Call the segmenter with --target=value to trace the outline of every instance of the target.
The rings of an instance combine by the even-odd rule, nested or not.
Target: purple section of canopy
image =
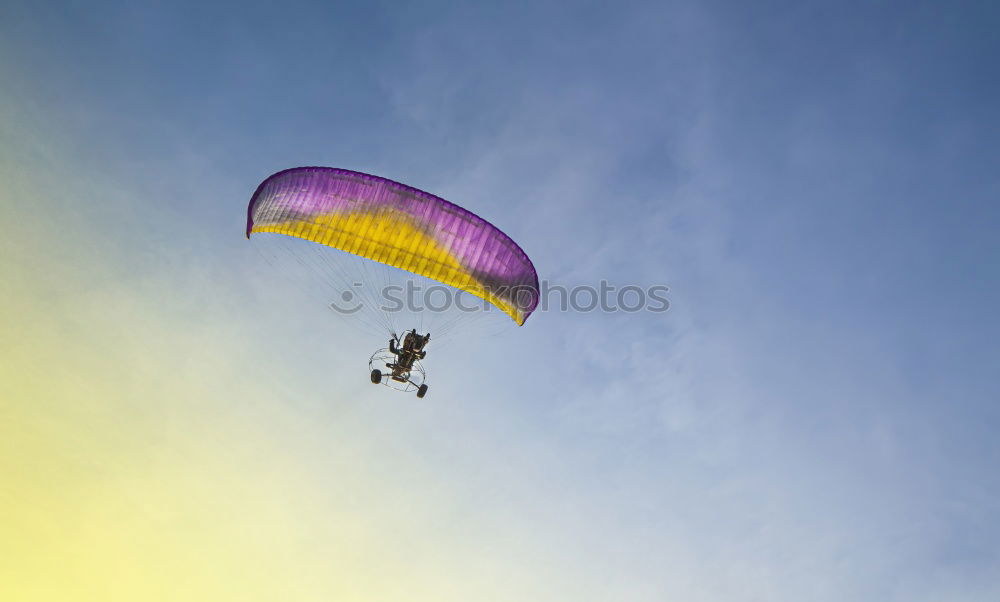
[[[307,220],[314,216],[343,211],[368,211],[388,208],[408,216],[428,235],[433,237],[457,259],[465,269],[487,289],[518,306],[525,318],[538,306],[539,294],[537,274],[529,258],[513,240],[487,221],[469,211],[436,196],[406,185],[380,177],[344,169],[324,167],[301,167],[278,172],[260,184],[249,203],[246,234],[249,238],[255,221],[266,222],[271,212],[265,209],[280,207],[282,219],[293,217]],[[258,206],[265,210],[256,215]]]

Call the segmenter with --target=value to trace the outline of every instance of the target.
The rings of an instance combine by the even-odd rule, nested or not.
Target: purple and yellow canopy
[[[538,277],[530,259],[512,239],[490,223],[469,211],[429,193],[380,177],[343,169],[323,167],[301,167],[278,172],[261,183],[249,202],[246,235],[268,232],[282,234],[308,240],[427,277],[484,299],[503,311],[521,326],[536,307],[539,299]]]

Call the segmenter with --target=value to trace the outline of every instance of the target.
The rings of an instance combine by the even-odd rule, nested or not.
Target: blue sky
[[[240,384],[204,375],[187,383],[212,400],[221,429],[245,394],[314,435],[317,442],[303,448],[289,429],[267,439],[304,460],[301,479],[317,490],[335,491],[337,460],[348,445],[372,482],[398,494],[374,515],[406,531],[428,529],[453,544],[435,549],[423,570],[461,585],[449,568],[466,555],[481,559],[482,580],[440,591],[420,580],[428,598],[623,600],[995,600],[1000,594],[998,350],[998,148],[997,9],[986,3],[655,2],[651,3],[279,3],[153,4],[7,2],[0,11],[0,160],[10,183],[1,210],[7,222],[26,225],[3,243],[12,273],[32,262],[83,275],[86,289],[157,301],[120,314],[98,303],[86,311],[119,324],[123,341],[159,322],[186,337],[153,345],[162,357],[142,372],[215,370],[211,361],[185,350],[204,344],[268,366],[266,374],[232,359]],[[541,277],[560,284],[669,285],[671,309],[667,314],[544,313],[485,349],[472,340],[431,360],[435,392],[419,405],[365,385],[363,361],[375,344],[331,321],[328,332],[312,328],[321,312],[278,283],[242,237],[246,203],[260,179],[296,165],[330,165],[375,173],[425,189],[480,213],[512,235],[532,257]],[[72,254],[37,242],[30,229],[55,229]]]

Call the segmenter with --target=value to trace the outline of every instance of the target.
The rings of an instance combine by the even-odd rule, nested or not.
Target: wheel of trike
[[[428,390],[428,385],[424,384],[422,384],[418,389],[416,395],[419,398],[423,398],[426,394]]]
[[[380,384],[382,377],[382,373],[377,369],[371,370],[371,382],[374,384]]]

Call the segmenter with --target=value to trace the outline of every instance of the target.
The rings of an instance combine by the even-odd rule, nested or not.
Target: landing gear
[[[417,398],[423,398],[426,394],[428,390],[428,386],[429,385],[423,384],[418,387],[416,394]]]
[[[374,384],[380,384],[382,379],[382,375],[381,371],[377,369],[373,369],[371,372],[371,382]]]

